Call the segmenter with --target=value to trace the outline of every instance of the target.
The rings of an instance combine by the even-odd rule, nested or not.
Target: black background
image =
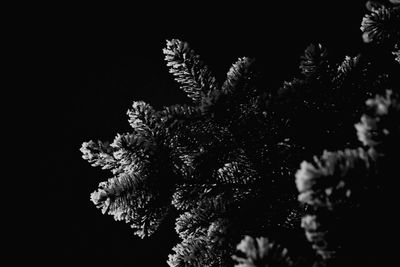
[[[103,215],[89,200],[90,193],[96,189],[98,183],[112,176],[109,172],[92,167],[82,159],[79,149],[82,142],[96,139],[112,141],[116,134],[129,131],[126,113],[134,100],[143,100],[158,108],[163,106],[188,101],[167,70],[162,51],[166,39],[177,38],[188,41],[221,81],[231,65],[240,56],[255,56],[261,63],[267,86],[275,88],[295,73],[300,56],[310,42],[320,42],[326,45],[334,55],[342,59],[346,54],[355,55],[361,45],[360,24],[365,11],[364,1],[283,1],[253,5],[249,3],[219,5],[173,4],[161,6],[151,2],[138,6],[133,3],[129,6],[72,6],[52,7],[50,14],[37,18],[38,26],[32,26],[32,54],[34,59],[31,63],[42,83],[34,93],[41,122],[36,125],[44,155],[39,161],[46,186],[46,202],[44,206],[42,242],[38,243],[35,256],[46,266],[167,266],[166,261],[173,245],[178,241],[173,228],[173,223],[165,226],[151,238],[142,240],[134,235],[129,226],[121,222],[115,222],[111,216]],[[33,47],[41,47],[37,51]]]

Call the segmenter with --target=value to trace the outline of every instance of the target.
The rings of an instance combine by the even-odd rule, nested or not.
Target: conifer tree
[[[378,243],[386,240],[377,232],[384,229],[388,235],[391,228],[386,228],[382,206],[390,205],[391,172],[396,167],[400,136],[399,63],[400,7],[397,1],[385,3],[370,1],[366,5],[368,12],[362,20],[360,30],[367,49],[354,56],[344,56],[341,62],[334,60],[323,44],[310,44],[300,58],[299,72],[293,80],[286,81],[277,89],[265,88],[260,79],[260,70],[255,59],[244,57],[237,59],[228,71],[224,81],[218,81],[209,68],[186,42],[176,39],[168,40],[163,51],[169,70],[181,88],[191,100],[191,104],[177,104],[157,110],[144,101],[134,101],[132,107],[127,113],[131,131],[116,136],[113,142],[89,141],[82,144],[83,158],[94,166],[111,171],[112,177],[99,184],[99,189],[91,194],[91,201],[102,211],[130,224],[135,234],[143,238],[152,235],[170,214],[177,214],[175,229],[181,241],[173,247],[167,262],[171,266],[343,266],[351,265],[360,266],[385,255]],[[372,243],[361,242],[366,234]],[[371,257],[362,257],[367,250]]]

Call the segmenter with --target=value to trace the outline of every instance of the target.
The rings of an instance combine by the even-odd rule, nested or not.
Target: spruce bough
[[[178,215],[175,229],[181,240],[172,250],[167,262],[171,266],[347,266],[362,266],[387,256],[382,246],[391,230],[386,223],[388,215],[382,209],[394,206],[392,173],[399,162],[397,155],[400,137],[399,62],[400,7],[395,0],[385,4],[369,1],[366,6],[369,12],[362,20],[360,27],[363,39],[370,49],[353,57],[347,56],[340,62],[335,62],[323,44],[310,44],[301,58],[298,77],[283,83],[278,89],[264,88],[255,59],[243,57],[234,62],[227,73],[225,81],[219,82],[208,67],[187,43],[176,39],[168,40],[164,52],[167,65],[176,81],[191,100],[191,104],[178,104],[157,110],[144,101],[135,101],[127,113],[132,130],[128,133],[118,134],[112,142],[92,141],[82,143],[83,158],[92,165],[111,171],[112,177],[99,184],[99,189],[91,194],[91,200],[102,212],[131,225],[135,234],[143,238],[152,235],[171,212]],[[377,60],[373,53],[381,55],[385,60]],[[370,242],[361,241],[367,235]]]

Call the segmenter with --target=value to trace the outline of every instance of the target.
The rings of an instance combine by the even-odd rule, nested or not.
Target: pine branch
[[[188,97],[192,99],[195,103],[199,102],[202,98],[210,92],[218,88],[216,80],[211,73],[206,65],[201,61],[199,56],[191,49],[187,43],[176,39],[167,40],[167,47],[163,50],[169,71],[174,75],[177,82],[181,84],[181,89],[187,93]]]

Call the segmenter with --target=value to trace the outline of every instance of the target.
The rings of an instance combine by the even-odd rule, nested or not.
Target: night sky
[[[168,72],[162,51],[166,39],[177,38],[188,41],[221,81],[231,65],[238,57],[253,56],[260,62],[267,86],[275,88],[295,73],[300,56],[310,42],[322,42],[336,55],[344,58],[345,54],[355,55],[361,40],[359,32],[360,22],[365,11],[363,1],[345,7],[341,1],[305,1],[294,5],[288,1],[278,3],[267,2],[263,5],[211,6],[180,5],[137,7],[93,7],[83,10],[79,7],[63,7],[52,12],[49,19],[41,18],[40,46],[46,57],[46,65],[40,73],[45,85],[35,95],[40,99],[38,107],[44,123],[37,126],[46,144],[43,148],[45,155],[41,160],[46,187],[46,215],[43,221],[45,248],[40,245],[36,255],[41,261],[43,266],[167,266],[166,261],[172,247],[178,240],[175,234],[173,220],[168,221],[155,236],[144,240],[134,236],[130,226],[122,222],[115,222],[112,216],[102,214],[89,200],[90,193],[96,190],[98,183],[111,177],[111,173],[92,167],[81,158],[80,146],[82,142],[96,139],[112,141],[116,134],[129,131],[126,113],[134,100],[143,100],[158,108],[167,105],[188,101]]]

